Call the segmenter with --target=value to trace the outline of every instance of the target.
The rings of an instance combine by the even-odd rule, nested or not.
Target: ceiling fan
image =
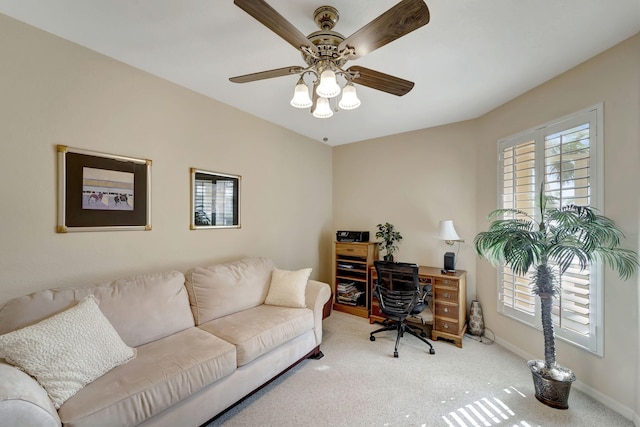
[[[355,83],[398,96],[403,96],[413,88],[413,82],[360,66],[343,67],[347,61],[357,59],[427,24],[430,18],[428,7],[423,0],[403,0],[363,27],[347,38],[332,30],[339,19],[339,12],[333,6],[321,6],[314,11],[314,20],[321,29],[306,36],[263,0],[233,0],[236,5],[300,51],[307,66],[291,66],[243,75],[230,78],[230,82],[243,83],[295,74],[300,76],[290,105],[299,108],[310,108],[315,117],[323,118],[330,117],[334,110],[357,108],[360,104],[353,85]],[[335,102],[342,89],[342,98],[339,103]],[[309,97],[308,85],[312,87],[312,97]]]

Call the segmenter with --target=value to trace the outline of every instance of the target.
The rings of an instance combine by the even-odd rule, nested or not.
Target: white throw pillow
[[[268,305],[272,305],[302,308],[306,307],[305,298],[306,285],[312,270],[311,268],[307,268],[296,271],[292,271],[280,270],[276,268],[272,272],[272,276],[269,290],[265,302]]]
[[[98,306],[96,298],[92,295],[85,298],[76,305],[64,311],[33,325],[0,336],[0,356],[35,378],[48,393],[56,409],[85,386],[110,370],[135,357],[136,351],[125,344]]]

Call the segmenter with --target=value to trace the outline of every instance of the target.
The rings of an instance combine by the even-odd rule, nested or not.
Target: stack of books
[[[359,298],[365,293],[359,290],[354,282],[342,282],[337,284],[337,302],[344,304],[353,305],[357,305]]]

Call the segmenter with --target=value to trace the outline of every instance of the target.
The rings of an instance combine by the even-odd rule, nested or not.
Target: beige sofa
[[[249,258],[233,262],[195,268],[185,273],[176,272],[144,275],[92,286],[41,291],[10,301],[0,309],[0,335],[28,326],[69,308],[90,295],[95,295],[101,311],[126,345],[135,349],[136,356],[89,383],[55,409],[47,393],[34,378],[0,359],[0,425],[23,426],[197,426],[206,422],[307,357],[321,355],[323,307],[330,297],[330,287],[325,283],[308,280],[303,298],[305,309],[266,304],[274,263],[266,258]]]

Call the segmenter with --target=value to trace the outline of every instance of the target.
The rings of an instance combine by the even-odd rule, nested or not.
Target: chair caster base
[[[398,358],[399,356],[398,357],[398,353],[396,350],[394,353],[394,358]]]
[[[375,341],[375,337],[374,336],[370,336],[370,341]]]
[[[429,351],[430,354],[435,354],[435,351],[432,347]]]

